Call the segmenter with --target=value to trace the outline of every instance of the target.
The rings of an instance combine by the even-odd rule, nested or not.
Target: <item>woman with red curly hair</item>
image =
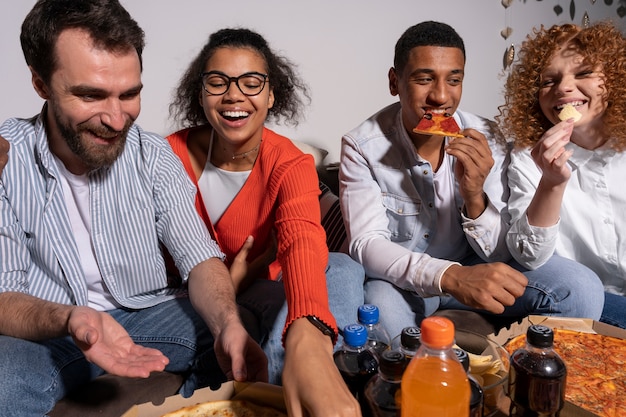
[[[507,243],[514,259],[532,270],[545,263],[553,253],[577,261],[593,270],[602,280],[606,293],[604,308],[601,321],[626,328],[626,218],[619,215],[626,210],[626,132],[626,38],[612,23],[602,22],[583,28],[570,24],[535,30],[522,45],[519,56],[506,83],[505,101],[498,119],[504,132],[514,143],[508,174],[510,190],[509,209],[513,222],[507,237]],[[575,108],[581,117],[559,116],[565,106]]]

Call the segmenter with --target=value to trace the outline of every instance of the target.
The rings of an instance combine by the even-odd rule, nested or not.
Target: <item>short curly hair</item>
[[[255,51],[264,59],[267,67],[269,86],[273,89],[274,99],[273,107],[268,110],[268,119],[279,122],[283,119],[289,125],[297,125],[303,114],[303,108],[310,100],[307,86],[296,72],[295,67],[287,58],[277,55],[269,46],[266,40],[259,34],[251,30],[243,28],[224,28],[210,35],[208,41],[200,52],[190,64],[180,80],[179,84],[175,91],[173,100],[169,107],[170,117],[178,121],[184,127],[191,127],[207,124],[208,121],[198,99],[201,93],[201,74],[204,70],[206,64],[218,48],[247,48]]]
[[[496,118],[503,132],[508,138],[513,140],[516,147],[525,148],[532,147],[552,125],[540,108],[538,97],[542,73],[555,53],[565,45],[581,55],[586,64],[595,67],[599,64],[603,76],[605,92],[604,100],[607,104],[607,108],[602,117],[604,131],[600,133],[611,138],[611,146],[618,151],[626,150],[626,38],[611,22],[603,21],[584,28],[572,24],[554,25],[548,29],[543,26],[533,31],[522,44],[518,57],[505,84],[505,104],[499,107],[499,114]]]

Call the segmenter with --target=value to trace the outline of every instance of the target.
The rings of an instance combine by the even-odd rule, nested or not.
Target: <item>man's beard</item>
[[[122,131],[115,131],[103,125],[95,126],[91,126],[86,122],[80,124],[75,128],[64,122],[59,116],[57,112],[53,110],[53,116],[59,129],[61,134],[71,151],[80,158],[85,165],[92,171],[105,167],[111,166],[123,152],[125,145],[128,132],[132,124],[132,120],[127,121]],[[94,135],[103,138],[110,138],[114,136],[119,136],[114,144],[110,145],[102,145],[96,144],[87,139],[83,139],[84,134]]]

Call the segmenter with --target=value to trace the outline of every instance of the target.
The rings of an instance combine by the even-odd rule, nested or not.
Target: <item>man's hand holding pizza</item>
[[[463,132],[464,138],[452,138],[449,142],[445,149],[447,153],[453,156],[457,159],[455,166],[455,176],[459,185],[459,191],[465,203],[465,214],[470,218],[475,219],[485,210],[487,203],[483,189],[485,181],[494,164],[494,160],[487,140],[483,134],[473,129],[465,129]]]

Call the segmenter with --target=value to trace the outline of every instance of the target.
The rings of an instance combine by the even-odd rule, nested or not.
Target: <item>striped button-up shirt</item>
[[[129,131],[124,151],[112,166],[89,173],[91,228],[91,243],[104,282],[117,302],[127,308],[145,308],[175,297],[179,291],[167,288],[167,277],[161,244],[168,249],[182,277],[186,278],[190,270],[200,262],[212,257],[224,258],[222,253],[195,211],[195,188],[167,142],[158,135],[145,132],[136,124]],[[9,119],[0,126],[0,134],[10,142],[9,161],[2,175],[0,185],[0,292],[22,292],[47,300],[66,304],[87,305],[87,287],[59,179],[61,174],[49,149],[42,116],[29,119]]]

